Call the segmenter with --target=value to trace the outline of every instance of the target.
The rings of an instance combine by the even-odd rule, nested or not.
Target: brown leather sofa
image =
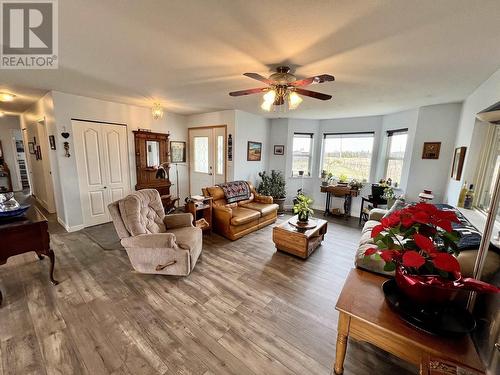
[[[217,186],[206,187],[202,189],[203,195],[209,197],[213,197],[213,217],[212,222],[214,231],[219,234],[231,240],[236,240],[251,232],[255,231],[276,221],[277,217],[278,205],[273,203],[273,197],[258,194],[252,184],[248,182],[251,193],[250,199],[228,204],[225,198],[223,189]]]

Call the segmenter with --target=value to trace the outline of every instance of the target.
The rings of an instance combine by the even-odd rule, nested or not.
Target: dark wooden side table
[[[193,223],[196,227],[196,221],[201,219],[205,219],[209,226],[202,227],[203,232],[210,232],[212,229],[212,197],[206,197],[201,201],[192,201],[188,202],[185,206],[185,212],[193,214]]]
[[[41,261],[46,255],[50,260],[50,266],[49,277],[51,282],[55,285],[59,284],[54,278],[55,255],[53,251],[50,247],[50,239],[48,231],[48,221],[40,211],[33,205],[23,217],[0,221],[0,237],[1,241],[0,252],[0,265],[5,264],[9,257],[33,251],[38,257]],[[0,290],[0,305],[2,302],[2,295]]]
[[[442,358],[453,362],[463,368],[483,373],[484,368],[470,335],[454,338],[442,337],[428,334],[411,326],[402,320],[389,306],[385,301],[381,285],[388,278],[358,269],[354,269],[350,271],[336,305],[336,309],[339,311],[338,330],[336,349],[336,356],[333,366],[334,374],[342,374],[344,359],[346,354],[348,338],[370,343],[404,360],[421,367],[421,375],[429,375],[423,370],[431,357]]]
[[[326,198],[324,216],[331,215],[331,197],[339,197],[344,198],[344,216],[350,216],[351,210],[352,197],[358,196],[360,190],[352,190],[349,186],[339,185],[332,185],[328,186],[321,186],[319,191],[326,194]]]

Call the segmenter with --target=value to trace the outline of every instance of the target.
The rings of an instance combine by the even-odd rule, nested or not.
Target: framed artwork
[[[440,150],[441,144],[441,142],[424,142],[422,157],[422,159],[439,159]]]
[[[41,149],[39,145],[37,145],[36,148],[36,160],[42,160],[42,158]]]
[[[453,161],[451,177],[456,180],[460,182],[461,178],[464,162],[467,147],[459,147],[455,149]]]
[[[29,154],[35,155],[36,153],[35,146],[33,142],[28,142],[28,148]]]
[[[260,142],[248,141],[247,152],[247,161],[259,161],[261,160],[262,148],[262,143]]]
[[[186,142],[180,141],[170,141],[170,151],[171,163],[185,163],[186,161]]]
[[[286,146],[282,145],[274,145],[274,155],[284,155],[284,147]]]
[[[50,135],[49,137],[49,141],[50,147],[52,150],[56,150],[55,136],[54,135]]]

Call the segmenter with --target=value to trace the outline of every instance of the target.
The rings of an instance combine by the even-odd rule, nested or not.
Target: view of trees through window
[[[386,179],[390,178],[394,182],[400,184],[401,180],[403,165],[403,160],[405,155],[405,151],[407,142],[407,132],[403,133],[397,133],[389,136],[388,150],[386,164],[386,172],[385,177]]]
[[[311,134],[305,134],[295,133],[293,139],[293,143],[292,176],[299,176],[299,171],[303,171],[305,176],[310,174],[311,163],[312,141],[313,139]]]
[[[371,132],[370,134],[356,134],[326,135],[324,140],[323,151],[323,163],[322,170],[326,170],[327,173],[332,173],[334,177],[338,178],[344,174],[350,179],[365,180],[369,181],[373,146],[374,136]]]

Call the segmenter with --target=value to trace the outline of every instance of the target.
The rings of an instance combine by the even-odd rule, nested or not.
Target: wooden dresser
[[[144,131],[133,131],[134,135],[135,147],[136,169],[137,183],[135,187],[136,190],[147,189],[156,189],[160,194],[164,207],[167,212],[172,209],[179,197],[173,198],[170,193],[171,183],[169,177],[169,134]],[[166,178],[156,178],[157,172],[159,166],[163,166],[166,172]]]

